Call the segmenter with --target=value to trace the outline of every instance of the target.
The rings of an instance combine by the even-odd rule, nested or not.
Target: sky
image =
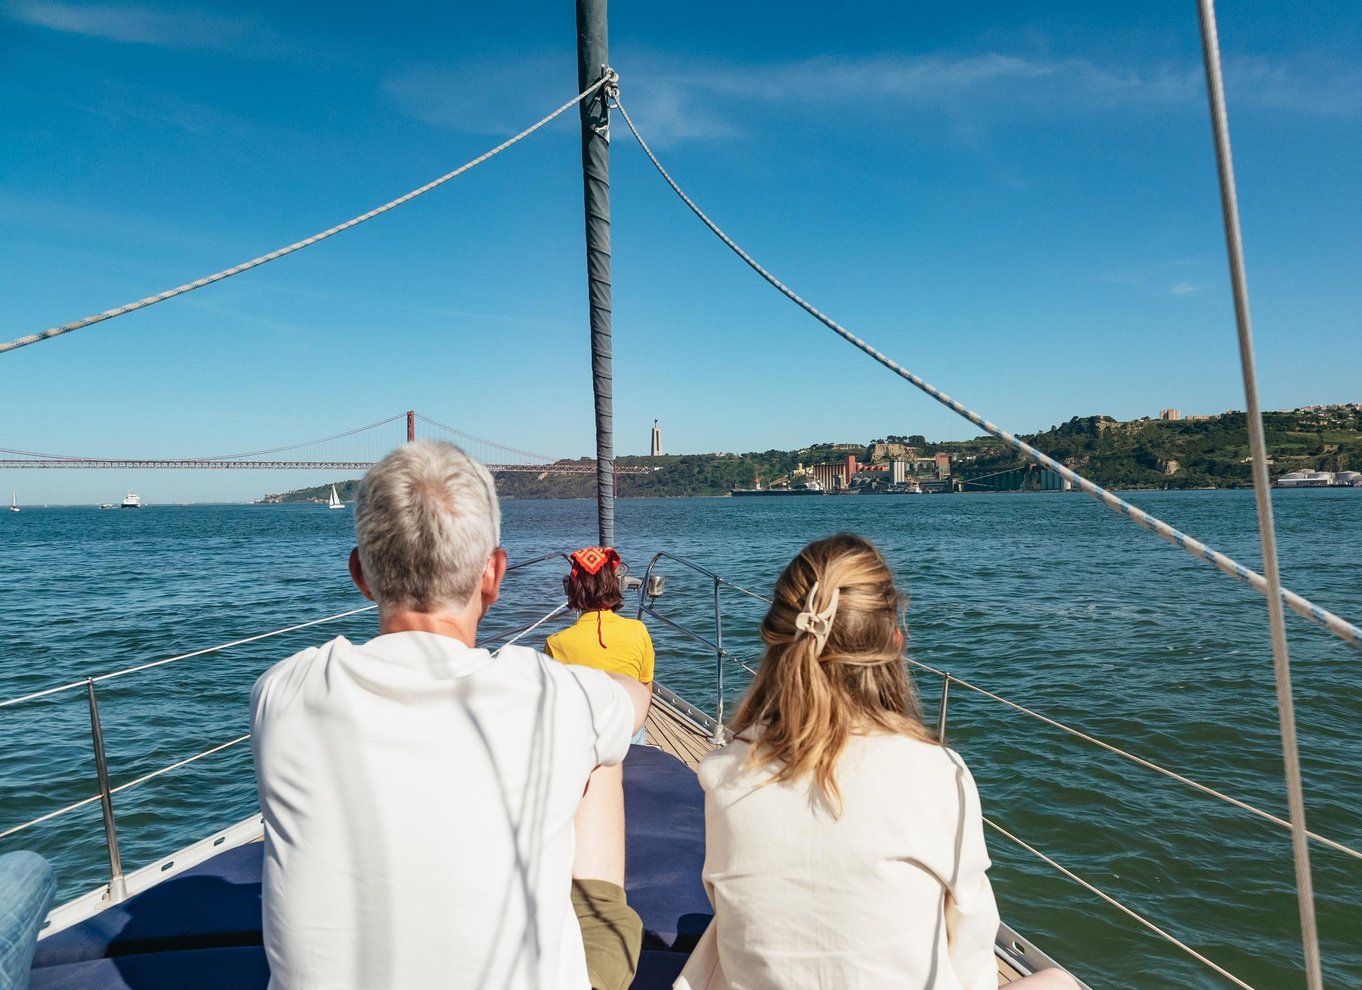
[[[610,48],[625,105],[676,179],[724,229],[795,291],[899,362],[1007,429],[1034,432],[1079,415],[1154,416],[1164,406],[1202,414],[1244,407],[1194,3],[979,3],[701,3],[613,5]],[[0,340],[9,340],[150,295],[260,255],[368,210],[469,160],[576,94],[572,3],[422,4],[108,3],[0,0]],[[571,112],[494,160],[388,215],[262,268],[119,319],[0,355],[0,447],[91,457],[191,457],[276,447],[335,434],[409,409],[508,446],[573,458],[593,452],[578,122]],[[960,440],[979,431],[845,345],[748,271],[667,189],[616,117],[611,151],[616,452],[644,454],[655,417],[669,453],[760,450],[906,434]],[[1222,3],[1219,16],[1263,408],[1362,400],[1362,17],[1354,0],[1308,4]],[[296,472],[0,471],[22,503],[115,501],[130,487],[150,502],[245,499],[331,479]]]

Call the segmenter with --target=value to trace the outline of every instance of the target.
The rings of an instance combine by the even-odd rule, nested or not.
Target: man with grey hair
[[[283,660],[260,677],[253,695],[253,745],[265,837],[263,884],[264,936],[273,987],[530,988],[584,990],[589,986],[581,930],[568,897],[573,879],[623,848],[623,818],[608,809],[587,817],[594,827],[574,854],[573,819],[593,768],[620,762],[647,709],[647,692],[632,678],[557,663],[527,647],[507,646],[496,655],[476,646],[477,625],[498,596],[506,568],[495,487],[487,469],[451,445],[426,440],[402,445],[367,473],[355,506],[357,546],[350,554],[350,572],[359,590],[378,604],[380,636],[360,645],[341,637]]]

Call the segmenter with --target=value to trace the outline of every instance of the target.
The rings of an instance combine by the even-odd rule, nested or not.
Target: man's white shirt
[[[599,671],[561,664],[525,647],[509,646],[496,656],[435,633],[406,632],[383,635],[359,646],[340,637],[287,658],[260,677],[253,694],[253,746],[265,837],[263,884],[264,938],[275,990],[318,988],[588,988],[579,926],[569,904],[575,814],[592,768],[622,761],[632,732],[633,706],[626,691]]]

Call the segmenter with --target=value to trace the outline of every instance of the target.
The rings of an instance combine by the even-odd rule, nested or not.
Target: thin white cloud
[[[657,144],[734,137],[750,129],[743,124],[755,110],[778,108],[807,115],[843,110],[930,114],[950,118],[955,136],[983,127],[992,118],[1097,112],[1181,109],[1204,112],[1204,77],[1200,63],[1164,63],[1135,67],[1101,63],[1085,58],[1041,58],[995,51],[976,54],[822,56],[796,61],[741,64],[625,49],[615,51],[623,98],[651,141]],[[383,83],[384,92],[401,112],[435,126],[477,133],[506,133],[538,109],[551,106],[572,84],[570,51],[462,61],[456,66],[419,66],[393,73]],[[1238,58],[1225,63],[1231,108],[1334,116],[1362,114],[1362,69],[1338,63],[1318,64],[1304,58],[1276,61]]]
[[[533,108],[543,112],[562,102],[575,80],[570,54],[555,56],[539,54],[512,59],[468,59],[453,65],[419,65],[390,74],[381,83],[384,95],[404,114],[432,126],[478,134],[499,134],[517,131],[532,121]]]
[[[7,16],[22,22],[55,30],[113,41],[181,48],[226,48],[243,39],[252,30],[246,21],[188,9],[161,10],[129,5],[89,5],[65,3],[54,0],[16,0],[6,6]]]
[[[736,115],[743,101],[816,111],[853,106],[944,114],[956,117],[1024,113],[1031,115],[1092,111],[1185,108],[1200,110],[1204,105],[1204,76],[1200,64],[1165,63],[1134,68],[1100,63],[1084,58],[1038,58],[995,52],[959,56],[938,54],[909,55],[823,56],[794,62],[751,64],[683,63],[673,57],[643,54],[633,64],[621,59],[622,86],[627,98],[635,88],[679,118],[718,103]],[[1317,64],[1306,58],[1277,61],[1235,58],[1226,63],[1227,88],[1233,109],[1284,110],[1319,116],[1351,116],[1362,112],[1362,68],[1335,63]]]
[[[60,0],[9,0],[0,10],[9,19],[50,30],[118,43],[143,45],[180,50],[210,51],[257,57],[319,57],[327,53],[325,48],[299,45],[285,40],[265,25],[249,18],[219,14],[184,6],[160,9],[134,4],[88,4],[64,2]]]
[[[1354,116],[1362,114],[1362,67],[1321,60],[1315,61],[1299,58],[1276,62],[1258,58],[1237,58],[1226,64],[1226,81],[1227,97],[1231,102],[1242,101],[1245,105],[1264,110],[1285,110],[1316,116]]]
[[[1192,269],[1202,268],[1206,262],[1202,259],[1184,257],[1136,262],[1127,267],[1098,273],[1093,276],[1093,281],[1102,285],[1117,286],[1136,290],[1139,294],[1147,296],[1166,294],[1179,298],[1198,297],[1207,286]]]

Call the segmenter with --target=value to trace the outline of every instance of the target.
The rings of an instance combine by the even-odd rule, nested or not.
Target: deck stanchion
[[[720,599],[721,583],[716,577],[714,584],[715,643],[716,655],[716,721],[713,738],[715,744],[722,744],[724,740],[725,695],[724,680],[724,654],[722,634]]]
[[[92,737],[107,849],[109,857],[111,875],[109,885],[109,895],[111,903],[118,903],[126,898],[126,888],[123,874],[109,779],[94,679],[87,677],[86,682]]]
[[[943,746],[946,742],[950,685],[954,677],[948,672],[944,677],[940,702],[937,731],[939,741]]]

